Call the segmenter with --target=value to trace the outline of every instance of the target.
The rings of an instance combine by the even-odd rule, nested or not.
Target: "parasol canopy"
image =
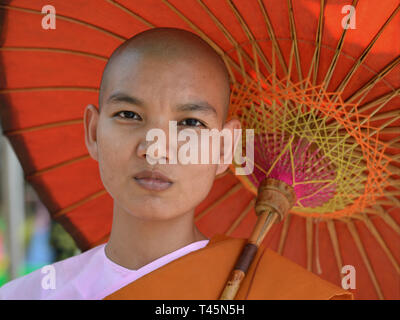
[[[116,47],[137,33],[153,27],[174,27],[188,30],[201,36],[223,57],[230,72],[233,90],[231,115],[240,117],[244,127],[257,127],[261,133],[256,139],[259,149],[274,145],[269,156],[276,159],[281,146],[290,145],[294,156],[299,159],[302,149],[307,158],[320,163],[319,168],[331,168],[323,179],[334,179],[335,183],[325,188],[318,200],[306,199],[299,203],[314,210],[295,206],[284,221],[274,226],[264,241],[265,245],[332,282],[340,285],[343,265],[355,266],[356,274],[355,298],[400,298],[400,197],[399,184],[400,140],[399,131],[400,77],[400,6],[398,0],[386,0],[384,7],[380,2],[335,0],[265,1],[198,0],[184,1],[81,0],[67,1],[22,0],[6,1],[0,2],[1,31],[1,80],[0,95],[2,128],[18,156],[28,182],[33,186],[55,220],[64,226],[83,251],[107,240],[112,220],[112,199],[104,190],[96,163],[88,154],[84,141],[83,111],[87,104],[97,102],[101,76],[108,58]],[[196,211],[196,222],[200,230],[209,237],[217,233],[225,233],[237,237],[248,237],[255,222],[254,203],[257,180],[253,175],[238,177],[232,171],[217,179],[209,195]],[[324,162],[322,155],[337,145],[348,147],[336,153],[336,158],[350,150],[346,167],[340,158]],[[52,5],[56,13],[55,29],[43,29],[42,20],[50,11],[42,13],[44,5]],[[289,145],[283,132],[304,132]],[[259,154],[256,160],[258,167],[276,168]],[[339,128],[326,132],[318,119],[326,119],[326,126]],[[331,139],[325,143],[318,139],[318,131]],[[283,120],[283,113],[299,121],[291,123]],[[334,206],[344,197],[343,193],[349,193],[343,206]],[[298,196],[307,192],[310,196],[310,189],[302,188]],[[254,170],[256,177],[267,172]],[[273,107],[261,109],[262,102]],[[343,145],[339,137],[347,136]],[[279,121],[267,121],[275,116]],[[349,178],[354,184],[344,183]]]

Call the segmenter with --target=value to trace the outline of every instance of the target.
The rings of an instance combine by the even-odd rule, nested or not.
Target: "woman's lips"
[[[172,184],[172,182],[165,181],[151,178],[138,178],[134,177],[135,180],[139,185],[148,190],[155,191],[162,191],[168,189]]]
[[[160,191],[168,189],[173,183],[169,178],[157,171],[152,171],[146,170],[137,174],[134,178],[137,183],[144,188],[148,190],[155,191]]]

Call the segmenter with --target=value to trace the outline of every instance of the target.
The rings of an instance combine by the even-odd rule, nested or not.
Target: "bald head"
[[[144,60],[141,58],[162,60],[166,64],[174,64],[183,62],[192,64],[199,67],[199,71],[205,66],[212,72],[209,77],[217,80],[222,94],[225,100],[223,114],[223,119],[225,122],[228,111],[230,94],[229,74],[223,60],[217,52],[200,37],[192,33],[185,30],[173,28],[153,28],[140,33],[127,40],[116,49],[111,56],[104,70],[101,82],[99,96],[99,108],[101,112],[103,102],[104,94],[111,85],[113,80],[113,70],[127,64],[131,65]],[[170,72],[174,72],[173,67]],[[153,76],[157,77],[157,73]]]

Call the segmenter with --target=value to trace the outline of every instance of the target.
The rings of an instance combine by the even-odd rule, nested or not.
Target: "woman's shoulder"
[[[5,300],[26,300],[47,299],[51,299],[52,296],[60,292],[61,288],[66,289],[65,283],[70,283],[94,260],[103,258],[102,257],[103,244],[90,249],[84,252],[52,264],[46,265],[30,273],[15,279],[3,285],[0,289],[0,299]]]

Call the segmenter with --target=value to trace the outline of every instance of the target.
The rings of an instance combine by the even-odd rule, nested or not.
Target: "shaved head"
[[[230,96],[230,79],[228,71],[222,58],[213,48],[197,35],[186,30],[173,28],[153,28],[140,33],[127,40],[116,49],[111,56],[104,70],[101,82],[99,96],[99,105],[100,113],[103,105],[104,94],[109,86],[114,77],[113,70],[129,64],[130,66],[141,62],[144,58],[149,59],[153,58],[172,66],[170,72],[174,72],[173,65],[177,63],[192,63],[202,69],[206,65],[210,71],[209,78],[217,79],[222,94],[225,100],[222,120],[225,121],[228,112]],[[153,76],[157,77],[157,73]]]
[[[122,235],[121,244],[133,234],[141,233],[150,238],[158,232],[167,238],[175,236],[176,232],[190,234],[194,226],[194,209],[206,198],[213,185],[216,176],[226,171],[230,163],[225,159],[233,159],[234,147],[238,145],[241,136],[235,133],[242,128],[239,119],[227,119],[230,97],[230,77],[223,59],[214,49],[198,36],[188,31],[172,28],[155,28],[139,33],[122,44],[114,51],[103,72],[99,96],[99,109],[91,103],[86,107],[84,116],[86,145],[92,158],[98,161],[100,174],[104,187],[114,200],[114,217],[110,239]],[[167,184],[137,176],[146,171],[157,170],[171,181]],[[179,160],[190,155],[189,163]]]

